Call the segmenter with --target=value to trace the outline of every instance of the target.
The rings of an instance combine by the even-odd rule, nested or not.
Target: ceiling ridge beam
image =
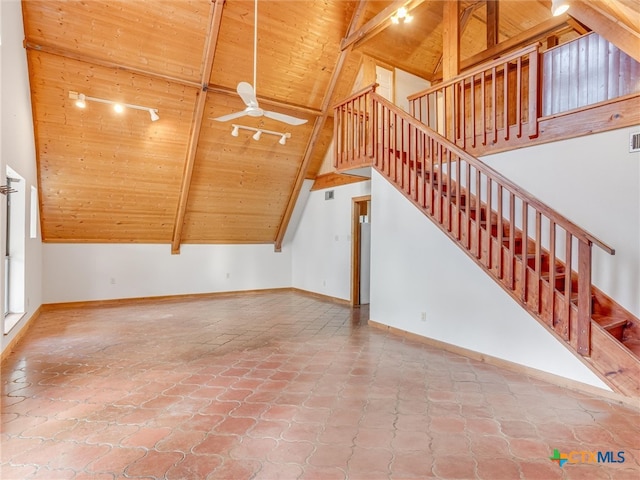
[[[213,65],[224,4],[226,0],[211,0],[212,4],[209,19],[208,35],[202,63],[200,90],[197,96],[189,138],[187,153],[183,173],[172,237],[171,254],[179,254],[183,228],[195,160],[205,109],[207,87]]]
[[[350,47],[355,48],[388,27],[391,23],[391,18],[399,8],[403,7],[408,10],[412,10],[424,2],[426,0],[396,0],[385,8],[360,28],[357,31],[351,32],[341,41],[341,50],[344,51]],[[360,1],[359,4],[368,3],[365,1]]]
[[[322,108],[322,114],[316,120],[300,166],[298,170],[293,188],[288,200],[282,219],[278,227],[274,243],[276,252],[281,251],[282,243],[296,203],[300,193],[313,154],[320,134],[328,116],[334,91],[343,68],[346,59],[353,46],[347,46],[347,48],[341,50],[334,69],[328,86],[323,99]],[[364,13],[366,1],[360,1],[353,13],[347,35],[348,37],[356,29]]]
[[[190,87],[199,88],[201,85],[197,82],[157,73],[146,70],[128,66],[90,56],[82,55],[70,50],[50,45],[37,44],[25,40],[24,45],[25,49],[54,55],[89,64],[136,74],[151,78],[170,82]]]

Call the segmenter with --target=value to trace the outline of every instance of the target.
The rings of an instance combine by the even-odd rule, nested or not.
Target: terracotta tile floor
[[[56,310],[43,313],[2,367],[1,479],[323,479],[550,479],[640,479],[640,418],[637,411],[429,347],[367,326],[366,312],[287,291],[257,294],[97,308]],[[624,462],[566,464],[562,467],[549,459],[556,448],[560,453],[583,452],[623,452]]]

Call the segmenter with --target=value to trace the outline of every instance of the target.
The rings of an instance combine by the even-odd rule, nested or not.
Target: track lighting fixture
[[[131,104],[126,104],[104,99],[87,96],[84,94],[72,91],[69,91],[69,98],[75,101],[75,105],[79,108],[86,108],[86,101],[91,101],[106,104],[113,105],[114,111],[121,114],[125,108],[146,111],[149,113],[151,121],[155,122],[155,121],[159,120],[158,109],[149,107]]]
[[[400,7],[394,16],[393,14],[390,18],[393,24],[399,24],[401,19],[404,23],[409,23],[413,20],[413,16],[409,14],[408,13],[407,9],[404,7]]]
[[[291,133],[288,132],[284,133],[257,128],[241,125],[236,124],[232,124],[232,128],[231,135],[235,137],[239,137],[239,130],[242,129],[250,131],[255,132],[252,136],[253,139],[257,141],[261,139],[262,134],[266,134],[278,136],[280,137],[278,144],[285,145],[288,138],[291,138]]]
[[[553,16],[558,16],[568,11],[570,5],[568,0],[552,0],[552,2],[551,11]]]

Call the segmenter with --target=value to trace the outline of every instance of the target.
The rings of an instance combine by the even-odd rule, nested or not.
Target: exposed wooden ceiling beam
[[[426,0],[396,0],[384,9],[355,32],[349,34],[341,43],[341,50],[344,51],[350,47],[356,47],[386,28],[391,24],[391,17],[399,8],[404,7],[408,10],[412,10]],[[360,1],[359,4],[366,3],[366,1]]]
[[[456,77],[459,73],[460,43],[459,0],[448,1],[443,3],[443,27],[442,32],[443,42],[443,78],[448,79]]]
[[[513,37],[505,41],[501,42],[494,47],[479,53],[460,62],[460,72],[486,61],[492,60],[509,51],[511,51],[526,45],[543,39],[547,36],[566,26],[569,16],[564,14],[557,17],[553,17],[544,22]],[[441,70],[435,77],[442,78]]]
[[[600,8],[596,2],[588,2],[576,0],[571,3],[570,15],[580,22],[586,25],[601,36],[616,46],[634,59],[640,62],[640,33],[630,27],[622,21],[613,17],[608,13]]]
[[[333,94],[347,57],[353,47],[349,46],[345,49],[342,49],[339,56],[322,103],[322,114],[316,120],[300,167],[297,174],[293,189],[289,197],[287,205],[276,234],[275,242],[275,251],[281,251],[282,243],[296,203],[300,193],[312,157],[318,140],[330,111]],[[354,11],[347,35],[350,36],[360,22],[365,9],[366,1],[360,1]]]
[[[216,49],[217,41],[225,0],[211,0],[212,4],[209,17],[209,28],[201,71],[201,88],[196,99],[196,107],[194,111],[191,129],[189,136],[188,148],[183,173],[179,198],[173,230],[171,250],[172,254],[179,254],[181,239],[192,176],[196,153],[205,109],[207,84],[211,74]]]
[[[258,96],[257,99],[260,104],[266,104],[299,112],[317,116],[322,114],[322,110],[307,107],[302,105],[294,104],[283,102],[267,97]],[[216,93],[238,97],[237,90],[217,85],[209,84],[207,88],[208,92]]]
[[[466,7],[460,14],[459,20],[459,24],[460,36],[463,34],[475,10],[484,5],[484,1],[478,1],[473,4]],[[438,60],[434,69],[434,74],[439,71],[442,67],[442,62],[443,58],[441,54]],[[431,81],[430,77],[426,79]]]
[[[25,41],[24,44],[25,49],[42,52],[67,58],[89,64],[127,72],[167,81],[174,83],[191,87],[200,88],[201,85],[199,83],[172,76],[150,71],[128,66],[89,56],[79,54],[72,50],[49,45],[43,45]]]
[[[486,22],[486,45],[488,49],[499,43],[499,0],[486,0],[487,13],[486,14],[487,19]]]

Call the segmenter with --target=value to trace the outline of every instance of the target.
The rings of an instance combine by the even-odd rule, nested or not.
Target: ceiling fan
[[[253,72],[253,86],[247,82],[240,82],[237,87],[236,91],[246,105],[245,109],[241,111],[213,118],[213,120],[224,122],[244,116],[258,117],[263,116],[292,125],[300,125],[306,123],[307,120],[272,111],[264,110],[260,108],[257,100],[255,91],[256,79],[257,49],[257,24],[258,0],[254,1],[254,39]]]

